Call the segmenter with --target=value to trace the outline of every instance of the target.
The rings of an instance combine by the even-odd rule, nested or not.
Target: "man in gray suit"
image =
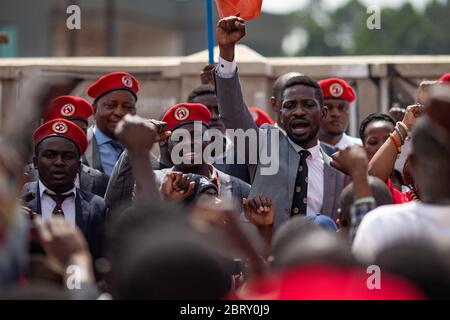
[[[81,165],[79,175],[76,181],[78,188],[86,192],[92,193],[99,196],[103,198],[107,189],[108,181],[108,177],[100,171],[82,164]],[[25,173],[27,176],[27,181],[30,182],[37,181],[39,178],[38,172],[32,163],[25,167]]]
[[[270,197],[275,208],[276,215],[274,224],[275,228],[294,215],[311,215],[319,213],[324,214],[336,219],[340,194],[344,186],[344,174],[330,166],[331,159],[324,151],[318,141],[317,135],[320,124],[320,118],[324,116],[326,111],[323,107],[323,99],[321,89],[317,82],[306,76],[297,76],[290,79],[284,84],[280,114],[280,120],[285,130],[267,124],[258,129],[244,103],[238,76],[235,59],[235,45],[245,34],[245,22],[239,17],[227,17],[219,21],[216,31],[220,52],[219,62],[215,72],[216,93],[219,103],[221,117],[227,128],[231,129],[256,130],[264,130],[258,133],[267,136],[267,141],[274,141],[269,138],[275,133],[278,138],[277,142],[278,149],[271,150],[272,143],[262,147],[268,149],[270,153],[277,152],[279,157],[279,163],[278,171],[272,175],[264,174],[264,165],[259,161],[253,165],[247,157],[246,161],[251,175],[252,185],[249,197],[262,195]],[[245,153],[248,155],[250,145],[245,145]]]

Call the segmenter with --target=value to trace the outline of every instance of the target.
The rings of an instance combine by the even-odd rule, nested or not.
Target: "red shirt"
[[[396,204],[400,204],[412,201],[414,200],[410,194],[406,192],[401,192],[394,187],[393,186],[390,178],[387,181],[387,185],[391,193],[393,199],[393,203]]]

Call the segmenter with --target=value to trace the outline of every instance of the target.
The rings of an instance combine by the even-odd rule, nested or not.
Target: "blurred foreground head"
[[[397,243],[386,249],[381,252],[376,259],[375,263],[386,271],[403,277],[418,286],[427,297],[431,299],[448,299],[450,295],[450,257],[448,253],[442,252],[428,243],[416,241],[412,242],[407,242]]]
[[[226,259],[221,256],[214,244],[203,236],[192,231],[186,223],[185,214],[174,207],[163,204],[136,207],[126,212],[121,221],[121,226],[114,231],[113,238],[113,249],[111,257],[113,296],[119,299],[220,299],[225,297],[231,287],[231,267]]]
[[[429,204],[446,205],[450,204],[450,190],[448,187],[450,183],[450,168],[448,164],[450,163],[450,148],[448,148],[448,141],[442,140],[439,137],[437,124],[431,121],[429,117],[422,117],[417,122],[413,130],[413,150],[409,160],[411,169],[421,200]]]
[[[341,228],[339,232],[344,232],[347,236],[350,229],[351,219],[351,207],[354,201],[354,189],[353,182],[343,189],[340,198],[340,209],[339,224]],[[375,200],[377,206],[392,204],[393,202],[391,193],[386,184],[380,179],[369,175],[368,179],[372,194]]]

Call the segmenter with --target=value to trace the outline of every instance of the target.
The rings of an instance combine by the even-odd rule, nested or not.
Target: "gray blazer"
[[[98,170],[103,173],[104,173],[100,157],[99,149],[93,131],[93,127],[89,127],[87,132],[87,136],[89,143],[87,148],[86,151],[82,157],[82,163],[90,167]]]
[[[278,130],[279,156],[279,171],[273,175],[261,175],[262,163],[252,164],[247,164],[249,169],[252,184],[250,192],[250,197],[258,195],[270,196],[276,210],[275,227],[289,219],[290,215],[295,181],[297,173],[300,156],[294,149],[285,135],[276,127],[269,125],[263,125],[260,129],[267,129],[265,134],[269,137],[272,132]],[[234,77],[229,79],[224,79],[216,76],[215,84],[221,118],[228,129],[241,129],[246,130],[250,129],[259,130],[254,121],[244,102],[238,75],[237,72]],[[329,165],[331,158],[325,153],[322,146],[322,153],[324,161],[324,193],[322,211],[319,213],[324,214],[336,219],[339,205],[339,198],[344,186],[345,175]],[[270,143],[266,146],[270,153],[271,148]],[[247,144],[246,151],[250,147]],[[270,142],[270,137],[266,140]]]
[[[106,190],[105,197],[104,197],[106,206],[111,210],[119,209],[123,206],[129,206],[132,200],[135,181],[129,159],[127,150],[125,150],[120,156],[114,167]],[[162,169],[162,165],[154,155],[150,152],[151,167],[152,165],[153,170],[157,170]]]

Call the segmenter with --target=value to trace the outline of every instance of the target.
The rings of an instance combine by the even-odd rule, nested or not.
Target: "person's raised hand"
[[[414,104],[416,105],[411,105],[406,108],[406,111],[402,121],[408,128],[410,130],[412,129],[418,117],[422,114],[424,110],[424,106],[419,104]]]
[[[125,115],[116,127],[116,135],[120,143],[132,154],[135,152],[148,152],[152,147],[155,142],[166,139],[170,136],[170,132],[165,130],[165,123],[154,120],[148,120],[135,115]]]
[[[332,157],[331,165],[335,168],[352,177],[360,175],[367,175],[368,169],[368,160],[367,155],[363,147],[357,145],[353,145],[348,147],[333,154]]]
[[[74,256],[82,256],[89,260],[91,259],[87,243],[81,231],[75,226],[68,223],[61,217],[56,216],[44,222],[39,218],[35,218],[35,223],[37,230],[38,239],[48,258],[52,261],[57,263],[61,267],[66,267]]]
[[[246,33],[245,22],[243,19],[235,16],[231,16],[229,17],[225,17],[219,20],[216,29],[216,36],[220,51],[220,56],[224,59],[231,62],[234,58],[234,52],[235,44],[244,37]]]
[[[153,119],[148,119],[147,121],[152,125],[155,127],[157,134],[155,140],[155,142],[161,142],[166,140],[170,137],[171,133],[171,132],[166,130],[167,124],[166,122],[161,121]]]
[[[395,106],[390,109],[389,108],[388,114],[393,118],[395,122],[401,121],[403,119],[406,112],[406,110],[400,107]]]
[[[259,227],[273,226],[275,218],[275,211],[270,197],[262,196],[256,196],[250,199],[243,198],[243,207],[246,218],[253,224]]]

